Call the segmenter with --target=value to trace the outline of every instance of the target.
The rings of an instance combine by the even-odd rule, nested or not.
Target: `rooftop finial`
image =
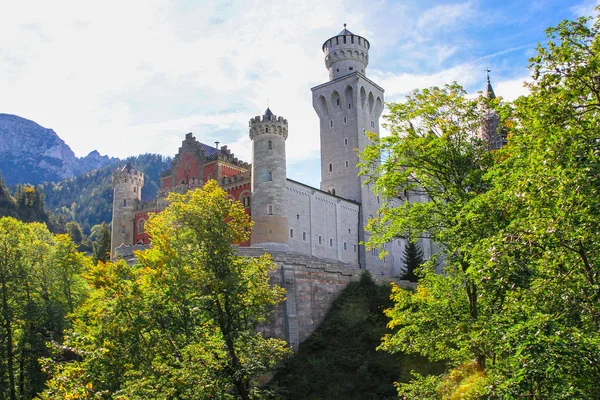
[[[345,30],[347,25],[345,22],[343,25]]]
[[[487,74],[487,81],[490,82],[490,77],[489,73],[491,72],[491,68],[490,70],[489,67],[488,68],[487,66],[485,70]]]
[[[490,99],[495,99],[496,97],[490,81],[490,76],[489,74],[491,71],[488,66],[485,70],[487,74],[487,85],[486,89],[485,96]]]

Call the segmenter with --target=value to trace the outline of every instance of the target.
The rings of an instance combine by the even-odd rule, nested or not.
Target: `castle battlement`
[[[257,116],[251,119],[249,123],[249,133],[250,139],[254,139],[256,136],[264,134],[278,135],[282,136],[286,140],[288,136],[288,120],[282,117],[274,115],[268,109],[264,116]]]

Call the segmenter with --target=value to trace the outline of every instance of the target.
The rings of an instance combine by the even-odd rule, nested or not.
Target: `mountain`
[[[89,171],[113,164],[120,160],[100,155],[97,151],[93,151],[85,157],[77,158],[69,146],[51,129],[45,128],[30,120],[14,115],[0,113],[0,170],[7,185],[22,183],[36,184],[44,182],[57,181],[76,176]]]

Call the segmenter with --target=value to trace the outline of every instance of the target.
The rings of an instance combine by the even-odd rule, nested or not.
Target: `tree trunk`
[[[16,400],[14,368],[13,361],[14,361],[13,348],[12,329],[8,306],[8,290],[6,286],[6,282],[2,282],[2,311],[5,322],[6,336],[6,351],[7,369],[9,380],[9,395],[10,400]]]

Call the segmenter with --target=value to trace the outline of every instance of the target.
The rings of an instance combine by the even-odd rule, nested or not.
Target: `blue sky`
[[[485,68],[489,66],[496,93],[510,100],[524,93],[523,83],[528,77],[527,60],[535,54],[536,44],[545,40],[544,30],[563,20],[591,14],[598,0],[501,1],[418,1],[292,0],[202,1],[132,0],[25,2],[0,0],[0,112],[16,114],[54,129],[80,157],[95,149],[110,156],[125,157],[151,151],[174,156],[186,132],[192,132],[202,142],[227,144],[237,156],[250,162],[249,119],[265,110],[268,97],[272,111],[289,120],[288,176],[318,187],[320,179],[318,119],[312,108],[310,88],[328,80],[320,45],[348,24],[348,29],[371,40],[368,76],[386,90],[386,101],[400,101],[410,90],[457,81],[473,94],[485,86]]]

